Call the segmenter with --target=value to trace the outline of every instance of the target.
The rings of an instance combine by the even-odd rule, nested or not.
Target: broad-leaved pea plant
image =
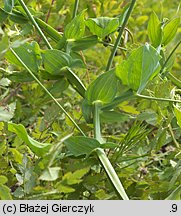
[[[129,30],[129,21],[133,23],[133,11],[137,12],[138,2],[133,0],[125,4],[119,2],[99,1],[98,5],[87,2],[87,9],[84,2],[76,0],[73,5],[56,0],[56,9],[53,9],[55,2],[51,1],[51,8],[47,0],[44,6],[42,1],[4,0],[0,12],[1,33],[0,50],[0,137],[0,153],[2,168],[0,172],[0,199],[121,199],[125,200],[134,199],[180,199],[181,189],[180,185],[181,167],[180,163],[181,123],[181,82],[172,71],[175,55],[179,47],[181,40],[175,42],[180,24],[180,17],[176,16],[169,20],[165,18],[159,18],[156,12],[150,11],[147,24],[147,39],[141,42],[134,43],[134,28]],[[59,29],[48,23],[52,15],[55,22],[58,14],[64,26]],[[114,11],[116,4],[120,4],[113,17],[110,13],[106,14],[106,7]],[[46,20],[42,18],[45,12],[41,12],[41,7],[47,12]],[[97,17],[94,6],[101,11]],[[157,184],[162,181],[161,185],[157,189]]]

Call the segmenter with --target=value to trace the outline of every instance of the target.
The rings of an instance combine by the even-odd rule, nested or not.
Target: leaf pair
[[[99,36],[97,37],[103,38],[113,32],[117,30],[119,26],[119,19],[117,18],[101,17],[97,17],[99,18],[89,18],[86,22],[86,24],[89,29],[93,34]]]
[[[72,49],[73,51],[77,51],[86,49],[98,43],[98,37],[100,38],[104,38],[111,33],[117,30],[119,26],[119,19],[117,18],[100,17],[96,18],[90,18],[85,21],[84,18],[85,14],[85,10],[84,10],[71,21],[65,28],[64,36],[66,40],[68,43],[69,50]],[[90,31],[93,35],[91,36],[84,37],[85,28],[86,26],[88,27]]]
[[[123,61],[116,69],[116,74],[118,78],[122,81],[122,83],[138,93],[138,94],[142,92],[147,84],[149,80],[151,80],[154,76],[158,74],[160,67],[159,61],[161,58],[156,49],[155,49],[151,46],[149,44],[145,44],[145,45],[140,47],[132,52],[126,61]]]
[[[158,16],[154,13],[156,12],[152,12],[152,13],[150,16],[150,18],[148,24],[148,35],[151,42],[154,47],[157,47],[162,44],[165,46],[174,38],[177,32],[177,30],[179,26],[180,22],[180,18],[176,18],[165,24],[162,24],[158,18]]]
[[[158,53],[157,50],[148,44],[140,47],[132,52],[126,61],[124,61],[118,66],[116,68],[101,75],[94,81],[90,84],[86,92],[86,99],[88,104],[91,105],[96,101],[100,101],[100,102],[105,105],[113,102],[116,98],[118,82],[117,76],[121,80],[123,84],[128,86],[131,89],[139,94],[143,91],[149,81],[155,76],[156,76],[159,71],[160,67],[159,60],[160,62],[161,57]],[[129,95],[130,96],[133,94]]]
[[[98,37],[103,38],[107,35],[117,30],[117,29],[119,25],[119,19],[117,18],[102,17],[94,18],[90,18],[85,21],[84,18],[85,14],[85,10],[84,10],[73,19],[65,28],[65,30],[64,35],[67,40],[76,40],[81,39],[84,35],[85,30],[85,26],[87,26],[89,29],[93,34],[93,35],[97,35]]]

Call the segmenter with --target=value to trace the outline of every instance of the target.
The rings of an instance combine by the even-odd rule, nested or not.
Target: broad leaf
[[[65,28],[64,35],[66,39],[79,39],[83,37],[84,36],[85,28],[85,22],[84,20],[85,10],[83,11],[74,18]]]
[[[163,39],[162,44],[165,46],[174,38],[177,32],[177,30],[179,26],[180,22],[180,18],[176,18],[172,20],[164,27],[163,32]]]
[[[77,136],[78,137],[71,137],[64,141],[65,144],[70,153],[76,157],[79,156],[84,155],[89,156],[92,152],[94,150],[97,148],[99,148],[101,144],[95,139],[93,138]]]
[[[7,12],[11,12],[14,6],[14,0],[4,0],[4,10]]]
[[[68,185],[72,185],[80,183],[82,180],[81,178],[85,175],[87,174],[87,173],[90,169],[90,167],[85,167],[87,168],[84,168],[77,170],[74,172],[73,173],[69,172],[64,175],[62,179],[62,183],[64,182]]]
[[[52,145],[48,143],[41,143],[37,141],[32,138],[27,134],[26,130],[23,125],[20,124],[8,123],[8,130],[17,134],[17,136],[23,140],[28,146],[37,156],[42,157],[47,153],[48,153]]]
[[[10,105],[2,106],[0,106],[0,121],[7,122],[11,120],[13,118],[16,107],[16,103],[11,103]]]
[[[6,176],[0,175],[0,184],[5,184],[8,180]]]
[[[155,48],[157,47],[161,44],[162,38],[162,32],[161,23],[158,18],[156,14],[154,13],[156,12],[152,12],[152,15],[151,13],[150,18],[148,24],[148,35],[150,40],[152,44]]]
[[[86,24],[89,29],[93,34],[99,36],[97,37],[103,38],[107,35],[108,35],[113,32],[116,31],[119,26],[119,19],[117,18],[100,17],[99,17],[97,18],[89,18],[86,22]]]
[[[123,93],[119,96],[115,97],[113,101],[112,102],[108,104],[103,106],[102,109],[103,110],[110,110],[122,103],[122,102],[136,98],[135,97],[135,96],[132,90],[129,90]]]
[[[12,200],[12,195],[11,197],[10,189],[6,186],[2,184],[0,184],[0,200]]]
[[[73,188],[69,186],[73,185],[78,184],[84,180],[82,178],[87,174],[90,169],[90,167],[88,167],[81,169],[77,170],[74,172],[73,173],[71,172],[66,173],[63,177],[61,182],[58,182],[55,187],[56,187],[56,190],[57,188],[59,192],[68,193],[74,192],[76,190]]]
[[[181,129],[181,109],[180,109],[176,106],[174,104],[174,111],[177,121],[177,122]]]
[[[50,50],[42,51],[43,64],[46,71],[53,75],[59,75],[62,68],[67,66],[71,66],[72,62],[72,60],[71,56],[66,53],[63,52],[59,50],[57,50],[53,49],[55,50]]]
[[[26,71],[16,72],[16,71],[10,74],[7,75],[8,79],[14,82],[22,82],[20,83],[25,82],[30,82],[34,81],[33,77],[29,74],[30,73]]]
[[[131,116],[127,114],[114,111],[103,111],[103,113],[102,111],[100,115],[101,119],[101,122],[108,123],[117,123],[115,122],[119,123],[118,122],[122,123],[126,121],[130,121],[129,120],[134,117],[131,117]]]
[[[55,181],[59,176],[60,167],[49,167],[47,168],[46,168],[42,174],[39,179],[41,180],[48,181]]]
[[[69,41],[68,44],[73,51],[78,51],[87,49],[97,44],[98,43],[98,39],[96,35],[92,35],[94,36],[89,36],[79,39],[78,39],[74,41]]]
[[[1,8],[0,9],[0,23],[3,23],[8,17],[9,13],[8,13],[4,10]]]
[[[150,80],[159,72],[160,66],[159,61],[161,58],[156,49],[149,45],[150,44],[145,44],[147,45],[142,46],[137,49],[133,51],[126,61],[123,61],[116,69],[116,74],[120,79],[124,85],[126,85],[132,89],[133,90],[138,92],[136,93],[141,93],[142,91],[145,87],[149,80]]]
[[[117,85],[118,81],[115,75],[114,70],[112,70],[102,74],[95,80],[90,84],[86,92],[86,97],[89,104],[91,104],[94,102],[99,100],[100,101],[104,104],[108,104],[109,103],[115,98],[117,91]]]
[[[9,17],[11,21],[12,21],[19,24],[27,24],[29,20],[28,19],[28,18],[18,11],[13,10],[10,14],[9,12]]]
[[[14,48],[14,50],[16,53],[21,59],[24,63],[29,69],[36,74],[38,73],[39,67],[41,60],[41,58],[39,46],[37,42],[33,42],[31,43],[26,43],[21,45],[16,48]],[[6,57],[10,63],[17,65],[22,66],[21,64],[16,58],[11,51],[8,51],[6,55]]]

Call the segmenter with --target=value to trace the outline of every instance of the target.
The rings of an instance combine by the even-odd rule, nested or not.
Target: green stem
[[[129,199],[123,187],[121,182],[108,158],[103,149],[99,148],[98,148],[94,151],[96,152],[99,159],[107,174],[116,191],[123,199],[124,200],[129,200]],[[94,135],[97,140],[101,143],[103,143],[102,136],[101,137],[100,121],[100,117],[99,113],[100,109],[100,102],[95,102],[94,105]]]
[[[75,18],[78,10],[79,0],[75,0],[73,14],[72,19]]]
[[[112,47],[114,47],[114,44],[113,44],[106,42],[102,41],[98,41],[98,43]],[[118,46],[118,49],[122,50],[127,51],[127,48],[122,47]]]
[[[26,65],[22,60],[11,47],[10,49],[14,55],[17,59],[22,65],[29,73],[33,78],[41,87],[54,102],[61,110],[70,120],[80,132],[83,136],[85,136],[84,132],[81,129],[76,123],[73,119],[66,111],[56,99],[47,89],[41,82],[34,74]]]
[[[121,40],[122,35],[124,31],[126,25],[130,16],[136,1],[137,0],[132,0],[131,4],[130,5],[129,9],[127,13],[121,28],[119,32],[119,34],[113,48],[110,56],[108,62],[107,66],[106,71],[109,71],[111,68],[113,61],[115,55]]]
[[[26,13],[28,17],[37,30],[40,35],[45,43],[49,49],[53,49],[48,40],[45,36],[43,32],[42,31],[33,17],[29,10],[25,4],[23,0],[18,0],[20,4]]]
[[[136,96],[144,99],[152,100],[159,101],[172,102],[181,103],[181,100],[177,100],[164,98],[157,98],[144,95],[136,94]]]
[[[180,146],[176,139],[175,138],[171,124],[168,125],[168,126],[171,136],[176,147],[176,148],[180,148]]]
[[[98,101],[94,103],[94,135],[97,140],[101,143],[103,142],[102,139],[101,133],[100,122],[100,111],[101,103]]]
[[[85,95],[86,89],[84,85],[80,79],[71,69],[72,68],[66,67],[66,72],[64,74],[67,78],[70,83],[77,91],[84,99]]]
[[[181,88],[181,81],[178,79],[172,74],[168,72],[166,76],[167,76],[167,78],[171,80],[173,84],[177,86],[179,88]]]
[[[160,71],[160,74],[162,74],[164,69],[172,56],[181,43],[181,39],[176,45],[166,60],[163,65]],[[166,73],[165,75],[167,75]]]

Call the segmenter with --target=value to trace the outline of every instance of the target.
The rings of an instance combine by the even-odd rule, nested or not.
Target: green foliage
[[[71,56],[61,51],[57,50],[47,50],[42,53],[43,60],[43,64],[46,71],[53,75],[59,75],[61,69],[67,66],[71,66],[72,62],[72,60]]]
[[[40,51],[38,43],[34,42],[30,43],[26,43],[21,45],[16,48],[14,48],[14,50],[22,60],[27,66],[29,68],[36,74],[38,73],[40,63],[41,59]],[[19,62],[14,56],[11,51],[8,51],[6,55],[7,60],[13,64],[20,66],[23,66]]]
[[[179,186],[165,199],[168,200],[180,200],[181,188],[181,186]]]
[[[96,35],[91,36],[83,37],[83,38],[72,41],[67,42],[69,43],[69,45],[73,51],[78,51],[87,49],[97,44],[98,43],[98,39]]]
[[[95,80],[90,84],[86,92],[86,97],[89,104],[93,104],[96,101],[100,101],[104,104],[110,103],[114,98],[116,96],[117,90],[117,82],[118,82],[114,73],[115,72],[111,70],[111,71],[104,73],[101,75]]]
[[[181,110],[176,106],[174,106],[174,112],[177,119],[177,122],[180,127],[181,127]]]
[[[86,137],[72,137],[68,139],[65,142],[66,147],[67,147],[71,154],[77,157],[78,156],[84,155],[89,156],[95,149],[100,147],[101,144],[95,139]]]
[[[14,6],[14,0],[5,0],[4,3],[4,10],[7,12],[11,12]]]
[[[141,93],[146,86],[148,82],[149,81],[158,73],[160,68],[159,61],[161,57],[160,56],[157,51],[153,47],[148,44],[147,44],[143,46],[142,46],[135,50],[130,54],[129,58],[116,68],[116,74],[121,80],[124,85],[126,85],[133,90],[139,92],[137,93]]]
[[[180,18],[176,18],[172,20],[169,23],[164,26],[163,33],[163,39],[162,43],[165,45],[167,45],[175,36],[177,32],[177,30],[179,26],[180,22]]]
[[[0,121],[7,122],[9,121],[13,118],[16,107],[16,103],[12,103],[10,104],[5,106],[1,106],[0,109]]]
[[[47,153],[51,147],[53,145],[46,143],[41,143],[31,138],[27,133],[23,125],[19,124],[18,125],[13,123],[9,123],[8,126],[8,130],[17,134],[29,147],[36,155],[41,157]]]
[[[148,24],[148,35],[152,44],[154,47],[158,47],[161,43],[162,39],[162,29],[161,24],[156,14],[153,12],[150,16],[150,18]]]
[[[60,167],[48,167],[48,168],[44,170],[44,171],[40,177],[40,180],[49,181],[54,181],[58,178],[60,169]]]
[[[170,200],[175,199],[180,200],[180,184],[181,170],[180,161],[181,119],[180,42],[180,31],[179,6],[177,0],[163,0],[161,6],[157,0],[150,1],[146,0],[137,1],[133,8],[133,13],[129,14],[131,3],[127,4],[122,1],[97,0],[93,1],[79,1],[78,10],[74,10],[74,1],[64,1],[34,0],[24,2],[27,9],[18,1],[7,0],[0,2],[0,165],[0,199],[16,199],[69,200],[78,199],[85,200],[104,199],[161,200],[166,199]],[[126,26],[123,30],[123,22],[128,19]]]
[[[78,15],[66,26],[65,30],[64,35],[67,40],[74,39],[79,39],[83,37],[84,36],[85,26],[84,15],[85,17],[85,11],[83,11]]]
[[[97,37],[103,38],[113,32],[116,31],[119,25],[119,20],[116,18],[102,17],[98,17],[100,18],[89,18],[86,22],[87,27],[88,27],[92,34],[99,36]]]

